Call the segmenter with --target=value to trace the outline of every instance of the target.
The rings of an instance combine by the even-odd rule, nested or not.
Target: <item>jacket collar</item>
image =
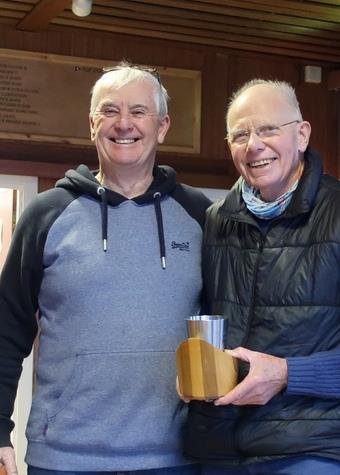
[[[309,212],[314,206],[314,205],[320,182],[323,172],[321,158],[317,152],[308,147],[304,155],[305,167],[297,188],[288,207],[283,216],[290,217]]]

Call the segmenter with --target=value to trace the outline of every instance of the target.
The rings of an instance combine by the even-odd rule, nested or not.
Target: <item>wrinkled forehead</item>
[[[281,91],[270,86],[261,84],[253,86],[242,93],[234,102],[229,110],[228,119],[228,130],[241,127],[258,126],[264,124],[279,124],[287,120],[293,119],[294,109],[289,103],[287,99]]]
[[[111,83],[103,84],[98,93],[96,98],[97,106],[105,103],[110,104],[135,106],[136,105],[143,105],[149,108],[156,109],[157,111],[157,95],[153,83],[147,80],[141,80],[137,79],[129,82],[123,85],[118,85]]]

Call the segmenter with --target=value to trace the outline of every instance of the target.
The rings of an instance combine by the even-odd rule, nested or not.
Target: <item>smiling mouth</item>
[[[110,140],[115,143],[121,145],[127,145],[135,143],[135,142],[140,139],[137,138],[127,139],[119,139],[111,138]]]
[[[270,164],[276,160],[278,158],[269,158],[271,159],[267,159],[259,160],[255,162],[247,163],[247,167],[248,166],[251,168],[260,168]]]

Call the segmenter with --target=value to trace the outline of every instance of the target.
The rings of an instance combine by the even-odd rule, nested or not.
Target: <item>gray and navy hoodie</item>
[[[28,356],[39,327],[39,339],[34,397],[27,430],[28,445],[27,462],[31,465],[47,469],[87,471],[132,470],[181,465],[189,462],[181,456],[181,433],[183,412],[174,417],[178,401],[175,389],[175,348],[186,336],[184,318],[199,311],[201,290],[201,246],[203,220],[210,201],[197,190],[177,183],[175,172],[167,167],[155,167],[153,183],[144,195],[129,199],[101,186],[87,167],[82,164],[78,169],[69,171],[54,189],[40,194],[24,212],[16,228],[11,247],[0,281],[0,446],[10,445],[9,434],[13,425],[10,419],[23,357]]]

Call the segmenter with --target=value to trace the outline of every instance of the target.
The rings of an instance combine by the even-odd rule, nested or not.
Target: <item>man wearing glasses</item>
[[[11,416],[22,359],[30,353],[37,332],[36,311],[39,316],[39,351],[36,368],[36,385],[27,431],[28,445],[27,460],[29,475],[114,474],[158,475],[177,474],[194,475],[197,469],[182,455],[180,434],[185,413],[175,414],[178,402],[174,385],[176,373],[174,352],[179,342],[185,338],[184,318],[199,311],[202,282],[201,273],[202,228],[206,209],[210,202],[202,193],[176,182],[176,173],[170,167],[155,166],[156,149],[164,140],[170,124],[167,106],[168,95],[155,70],[123,63],[103,74],[92,90],[90,117],[91,137],[97,148],[99,169],[93,172],[83,165],[67,172],[54,189],[41,194],[24,213],[17,227],[0,283],[0,461],[9,475],[16,472],[13,450],[10,446]]]
[[[203,273],[209,313],[225,315],[228,321],[227,351],[239,361],[239,384],[227,394],[211,402],[191,401],[185,443],[186,453],[203,462],[203,475],[332,475],[340,472],[340,183],[334,178],[324,175],[320,156],[308,146],[312,126],[302,118],[293,87],[284,82],[254,80],[247,83],[232,97],[227,114],[227,139],[233,160],[241,176],[225,200],[215,204],[208,210],[203,252]]]

